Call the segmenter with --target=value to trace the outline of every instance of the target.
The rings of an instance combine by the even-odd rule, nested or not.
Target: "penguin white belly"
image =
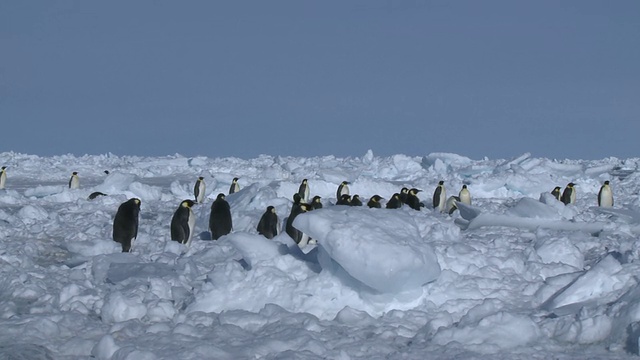
[[[189,235],[187,239],[186,240],[186,246],[188,247],[190,246],[193,235],[195,229],[195,225],[196,219],[194,214],[192,210],[190,208],[189,210],[189,216],[188,221]]]
[[[3,171],[0,175],[0,189],[4,189],[6,184],[6,173]]]
[[[444,188],[443,188],[439,196],[439,201],[437,209],[441,212],[444,212],[446,207],[446,192]]]
[[[79,189],[79,179],[77,176],[73,176],[70,181],[69,189]]]
[[[198,191],[198,195],[196,199],[196,202],[200,204],[204,201],[206,186],[204,182],[200,182],[199,184]]]
[[[608,187],[606,187],[602,189],[600,196],[600,206],[603,207],[612,207],[613,205],[613,195],[611,189]]]
[[[464,203],[468,205],[471,205],[471,197],[469,192],[467,191],[461,191],[459,195],[460,201],[460,202]]]

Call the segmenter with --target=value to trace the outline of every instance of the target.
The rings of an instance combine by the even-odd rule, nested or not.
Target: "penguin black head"
[[[398,199],[400,198],[400,194],[398,193],[394,193],[392,196],[393,199]]]
[[[347,185],[351,183],[348,181],[344,181],[340,184],[345,185]]]
[[[266,210],[268,212],[274,213],[275,215],[276,211],[276,210],[274,206],[268,206]]]
[[[72,174],[72,175],[76,175],[79,173],[74,171]]]
[[[572,188],[577,184],[575,184],[572,182],[570,182],[567,186],[568,188]]]
[[[226,197],[224,193],[219,193],[216,198],[216,200],[220,200],[220,199],[224,200]]]
[[[302,199],[300,195],[298,193],[294,193],[293,198],[294,204],[300,204]]]
[[[302,180],[302,183],[305,184],[309,181],[305,178],[305,179]]]
[[[321,201],[321,197],[316,195],[316,196],[313,197],[312,202],[316,203]]]
[[[561,189],[561,187],[560,186],[556,186],[554,189],[554,191],[560,191]]]
[[[111,173],[107,170],[104,170],[104,172],[107,176],[108,175]]]
[[[414,188],[413,188],[409,190],[409,194],[415,195],[422,190]]]
[[[382,197],[376,194],[375,196],[374,194],[371,198],[371,200],[376,201],[374,202],[378,202],[383,199]]]
[[[442,180],[438,182],[439,187],[440,186],[443,186],[444,184],[444,180],[443,182]]]
[[[467,189],[467,185],[465,184],[463,184],[462,189]]]
[[[405,187],[404,186],[401,190],[402,195],[403,194],[407,194],[409,191],[409,189]]]
[[[201,176],[197,178],[201,181],[205,179],[203,178],[205,177]]]
[[[195,202],[191,200],[184,200],[183,202],[182,200],[181,206],[184,207],[190,208],[194,206],[195,204]]]
[[[6,166],[2,166],[1,169],[4,170],[7,168]]]
[[[234,177],[236,178],[232,178],[234,179],[231,181],[236,182],[240,179],[238,177]]]
[[[604,185],[610,185],[610,181],[609,180],[605,180],[607,181],[604,181]]]

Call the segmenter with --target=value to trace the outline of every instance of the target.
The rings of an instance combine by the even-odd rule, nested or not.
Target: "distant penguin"
[[[421,207],[421,203],[419,198],[417,195],[421,190],[415,188],[411,188],[408,192],[406,196],[406,204],[411,208],[419,211]]]
[[[407,199],[409,191],[410,190],[406,187],[403,187],[401,190],[400,194],[399,192],[400,198],[403,204],[407,204]]]
[[[610,183],[607,179],[601,187],[598,194],[598,206],[603,207],[612,207],[614,204],[613,195],[612,190],[610,186]]]
[[[381,208],[381,204],[380,201],[383,198],[378,195],[373,195],[369,200],[367,204],[368,207],[371,208]]]
[[[107,176],[108,175],[111,173],[107,170],[104,170],[104,172]]]
[[[90,200],[92,200],[100,196],[107,196],[107,194],[97,191],[92,193],[88,196],[89,201]]]
[[[229,234],[233,228],[232,223],[232,219],[230,210],[230,206],[225,199],[225,195],[223,193],[219,193],[215,201],[212,203],[209,221],[209,229],[213,240],[218,240],[221,236]]]
[[[336,205],[350,205],[351,201],[351,199],[350,195],[344,193],[336,203]]]
[[[450,215],[454,213],[458,208],[457,203],[461,201],[460,197],[456,196],[451,196],[447,199],[445,207],[445,212],[449,214]]]
[[[139,216],[141,201],[137,198],[131,198],[120,205],[115,216],[113,224],[113,240],[121,244],[122,248],[122,252],[130,252],[131,250],[133,241],[137,238],[139,221]]]
[[[468,205],[471,205],[471,195],[467,187],[467,185],[463,185],[462,188],[459,193],[458,198],[459,196],[459,201]]]
[[[201,204],[204,200],[206,188],[206,183],[205,185],[204,177],[200,176],[196,182],[194,186],[194,192],[195,202],[199,204]]]
[[[361,200],[360,199],[358,194],[354,194],[349,203],[350,206],[362,206],[363,204]]]
[[[71,177],[69,181],[69,189],[78,189],[80,185],[79,180],[78,174],[77,172],[73,172]]]
[[[561,201],[561,188],[560,186],[556,186],[551,192],[552,195],[559,201]]]
[[[344,181],[338,186],[336,194],[336,199],[339,201],[342,195],[349,195],[349,189],[348,184],[350,184],[350,182],[346,181]]]
[[[575,204],[576,199],[576,195],[575,184],[571,182],[567,185],[562,194],[561,200],[565,205],[570,204]]]
[[[6,185],[6,181],[7,177],[6,172],[6,166],[2,166],[0,172],[0,189],[4,189]]]
[[[258,233],[264,236],[268,239],[271,239],[278,235],[278,218],[276,212],[275,206],[268,206],[264,214],[262,215],[256,228]]]
[[[394,193],[390,200],[386,203],[386,208],[389,209],[397,209],[402,207],[403,203],[401,200],[400,195],[399,193]]]
[[[441,212],[445,211],[445,206],[447,197],[446,196],[446,190],[444,186],[444,181],[440,180],[436,188],[433,195],[433,208],[438,210]]]
[[[310,191],[307,179],[303,179],[299,187],[298,194],[301,196],[302,202],[307,203],[309,202],[309,193]]]
[[[195,202],[191,200],[183,200],[175,211],[171,221],[171,240],[176,241],[182,244],[189,246],[191,242],[194,232],[196,218],[192,210],[192,208]]]
[[[237,177],[233,179],[231,185],[230,184],[229,194],[233,194],[239,191],[240,189],[240,187],[238,183],[239,177],[238,179]]]
[[[321,201],[321,197],[319,196],[314,196],[311,202],[311,205],[314,210],[316,209],[320,209],[324,206],[323,205]]]
[[[287,219],[285,229],[287,234],[298,244],[302,246],[307,244],[301,244],[301,242],[304,238],[308,239],[308,236],[305,236],[305,234],[294,227],[293,223],[295,219],[298,215],[308,211],[310,209],[309,205],[302,203],[297,204],[293,203],[289,216]]]

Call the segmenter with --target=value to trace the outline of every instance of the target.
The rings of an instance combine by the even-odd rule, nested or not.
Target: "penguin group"
[[[565,205],[571,205],[576,203],[577,193],[576,188],[577,184],[573,182],[569,182],[561,193],[561,187],[557,186],[551,191],[551,193],[555,199],[561,202]],[[597,203],[599,207],[611,207],[614,205],[613,192],[610,185],[610,180],[604,181],[599,190],[597,196]]]

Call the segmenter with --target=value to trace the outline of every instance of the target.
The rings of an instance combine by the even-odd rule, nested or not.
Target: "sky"
[[[640,2],[635,0],[605,1],[376,1],[161,1],[62,1],[0,1],[0,150],[47,156],[64,154],[169,155],[252,158],[261,154],[300,156],[362,156],[369,148],[377,155],[405,154],[418,156],[436,152],[451,152],[474,158],[509,158],[529,151],[535,156],[563,159],[637,158],[637,139],[640,126]]]

